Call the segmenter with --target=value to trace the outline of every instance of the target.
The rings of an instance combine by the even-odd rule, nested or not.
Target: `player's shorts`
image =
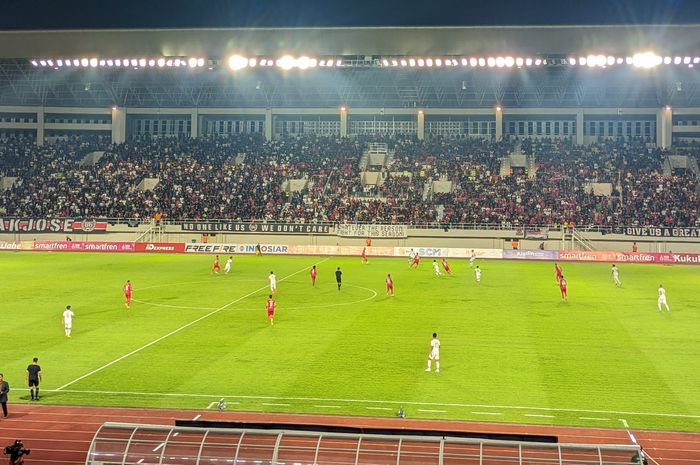
[[[38,387],[39,385],[39,380],[37,379],[29,379],[28,382],[28,386],[31,387]]]
[[[220,270],[220,266],[217,264],[213,266],[213,269]]]
[[[268,318],[273,317],[274,315],[274,310],[268,310],[267,312]]]
[[[130,292],[128,293],[123,294],[126,296],[124,297],[130,300],[132,296],[132,295]]]
[[[658,304],[661,305],[665,305],[667,304],[667,300],[666,297],[659,297],[658,300]]]
[[[63,327],[67,330],[71,330],[72,328],[72,324],[70,325],[66,325]]]
[[[566,293],[567,292],[567,288],[565,286],[564,288],[560,288],[560,289],[562,293]]]
[[[431,352],[428,358],[431,360],[439,360],[440,356],[439,357],[439,352]]]
[[[387,285],[386,288],[387,291],[393,291],[393,285]]]

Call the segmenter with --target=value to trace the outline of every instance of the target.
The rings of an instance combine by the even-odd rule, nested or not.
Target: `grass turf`
[[[0,253],[3,325],[0,331],[2,358],[0,368],[11,385],[10,402],[28,402],[29,393],[22,389],[25,367],[37,355],[44,374],[42,403],[206,408],[223,396],[231,409],[391,416],[402,405],[409,416],[416,417],[620,427],[622,417],[633,427],[700,431],[700,304],[698,267],[621,264],[622,289],[613,286],[609,264],[562,264],[569,286],[569,302],[561,302],[552,262],[478,261],[484,274],[478,286],[466,260],[451,260],[453,275],[436,278],[426,258],[417,269],[409,269],[405,259],[372,259],[364,266],[358,258],[235,256],[231,275],[211,275],[212,255],[11,253]],[[267,276],[272,269],[278,277],[278,309],[273,328],[266,320]],[[432,331],[438,332],[442,343],[441,374],[424,372]],[[68,303],[76,312],[72,339],[65,338],[59,316]],[[656,290],[661,281],[667,289],[671,313],[657,313]],[[121,287],[128,278],[134,283],[134,305],[125,310]],[[397,296],[389,297],[384,294],[384,277],[391,272]],[[320,268],[317,287],[312,289],[307,269],[314,263]],[[337,291],[333,275],[336,266],[343,268],[343,290]]]

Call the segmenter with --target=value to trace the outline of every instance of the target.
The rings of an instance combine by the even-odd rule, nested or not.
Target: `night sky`
[[[253,27],[315,27],[373,26],[519,25],[620,24],[700,23],[700,0],[691,0],[471,0],[425,0],[420,2],[407,0],[343,0],[197,0],[100,0],[86,1],[64,0],[0,0],[0,29],[9,30],[27,29],[112,28]]]

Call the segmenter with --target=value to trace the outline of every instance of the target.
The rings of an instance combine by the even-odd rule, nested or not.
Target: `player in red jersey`
[[[562,275],[559,281],[559,285],[561,293],[562,299],[563,300],[568,300],[567,291],[567,283],[563,275]]]
[[[217,255],[216,254],[215,259],[213,265],[212,272],[218,274],[220,271],[219,256]]]
[[[131,301],[132,297],[132,285],[129,279],[123,286],[123,290],[125,298],[125,304],[126,308],[130,308]]]
[[[313,265],[310,271],[311,280],[312,282],[312,286],[316,286],[315,285],[317,274],[317,272],[316,265]]]
[[[393,281],[390,274],[387,274],[386,281],[386,291],[387,295],[392,296],[394,296]]]
[[[411,262],[410,267],[416,266],[417,268],[419,265],[420,261],[420,257],[418,253],[416,252]]]
[[[451,274],[451,270],[449,265],[445,258],[443,258],[442,261],[442,266],[445,271],[447,274]]]
[[[367,265],[368,261],[366,253],[366,247],[364,247],[362,251],[361,257],[362,259],[362,263]]]
[[[276,302],[273,298],[272,294],[270,294],[269,297],[266,302],[267,313],[268,321],[269,319],[271,325],[274,325],[274,316],[276,304]]]
[[[562,270],[562,268],[556,263],[555,262],[556,281],[559,282],[560,282],[563,277]]]

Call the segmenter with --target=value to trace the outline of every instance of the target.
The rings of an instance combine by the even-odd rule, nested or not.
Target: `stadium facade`
[[[21,135],[36,138],[38,145],[61,136],[84,134],[110,135],[115,143],[138,135],[189,136],[262,133],[268,140],[283,135],[319,134],[337,136],[411,134],[421,139],[432,136],[466,137],[570,138],[580,145],[604,138],[642,138],[663,148],[700,137],[700,25],[664,26],[614,26],[393,28],[29,31],[0,33],[0,136]]]

